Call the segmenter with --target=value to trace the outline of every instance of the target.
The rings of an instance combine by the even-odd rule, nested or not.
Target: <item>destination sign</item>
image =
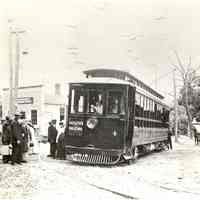
[[[18,104],[33,104],[33,97],[19,97],[16,99],[17,103]]]
[[[74,136],[81,136],[83,133],[83,121],[82,121],[78,119],[70,119],[69,124],[69,135]]]

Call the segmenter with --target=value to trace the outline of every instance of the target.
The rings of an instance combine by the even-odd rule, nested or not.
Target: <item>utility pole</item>
[[[14,33],[16,34],[16,56],[15,71],[15,76],[14,91],[14,109],[15,113],[17,109],[16,105],[17,106],[18,89],[19,83],[19,73],[20,57],[20,50],[19,37],[18,32]]]
[[[178,127],[177,112],[177,100],[176,87],[176,83],[175,74],[176,70],[175,68],[173,72],[173,76],[174,90],[174,103],[175,117],[175,130],[174,128],[175,132],[175,142],[178,142]]]
[[[20,38],[19,34],[24,33],[26,32],[22,30],[17,30],[15,31],[11,31],[11,34],[14,34],[15,36],[16,49],[15,52],[15,69],[14,74],[15,72],[14,80],[14,95],[13,96],[13,91],[12,94],[11,92],[12,96],[10,94],[10,100],[11,98],[10,104],[13,104],[9,106],[13,107],[12,108],[11,111],[12,109],[12,113],[13,115],[15,111],[16,113],[17,107],[17,99],[18,95],[19,79],[19,75],[20,59],[20,52],[21,54],[20,45]],[[13,82],[13,67],[11,71],[10,71],[12,78],[11,77],[12,81]],[[12,88],[13,88],[13,83],[12,83]],[[12,89],[11,91],[13,90],[13,89]]]
[[[13,51],[12,44],[12,24],[11,26],[12,21],[10,20],[8,21],[9,25],[9,42],[8,40],[9,44],[9,67],[10,71],[9,74],[10,72],[9,77],[9,113],[10,117],[12,117],[14,113],[12,112],[14,112],[13,109],[13,59],[12,55]]]

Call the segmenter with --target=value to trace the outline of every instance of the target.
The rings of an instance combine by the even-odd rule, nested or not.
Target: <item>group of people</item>
[[[27,152],[30,155],[38,154],[37,142],[35,136],[35,131],[34,127],[30,121],[23,119],[22,118],[20,113],[15,113],[14,119],[10,119],[8,116],[3,123],[2,130],[2,145],[7,149],[6,152],[8,153],[4,153],[2,157],[3,163],[11,163],[12,165],[26,163],[27,161]],[[61,121],[59,124],[59,127],[56,128],[54,123],[53,122],[49,122],[48,133],[48,141],[50,144],[50,154],[47,156],[50,157],[60,159],[65,159],[64,138],[64,125]]]
[[[49,153],[48,157],[51,157],[55,159],[57,159],[55,158],[63,160],[65,159],[65,155],[64,138],[64,134],[65,128],[64,130],[64,125],[61,121],[59,124],[59,125],[58,129],[53,122],[49,122],[48,133],[48,141],[50,144],[50,155]]]
[[[15,113],[14,119],[13,120],[8,117],[6,117],[4,124],[3,122],[2,135],[2,144],[8,147],[9,151],[7,155],[3,155],[3,163],[6,163],[11,162],[12,165],[26,163],[27,152],[30,150],[30,154],[36,154],[35,149],[34,151],[36,144],[35,135],[35,131],[33,126],[31,122],[21,118],[21,117],[20,113]]]

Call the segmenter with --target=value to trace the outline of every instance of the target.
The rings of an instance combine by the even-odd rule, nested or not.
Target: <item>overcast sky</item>
[[[172,67],[169,60],[176,61],[173,51],[176,50],[186,64],[190,55],[192,58],[192,66],[197,67],[200,62],[200,2],[193,0],[121,0],[32,0],[6,1],[0,0],[1,4],[0,9],[0,88],[9,86],[8,38],[8,19],[13,19],[13,27],[27,31],[23,35],[22,33],[20,42],[22,51],[27,50],[29,55],[21,55],[20,60],[20,85],[37,84],[43,82],[66,82],[75,78],[79,77],[80,72],[85,69],[100,67],[109,67],[126,70],[162,92],[166,97],[170,98],[165,92],[173,93],[172,76]],[[157,76],[158,80],[154,81]]]

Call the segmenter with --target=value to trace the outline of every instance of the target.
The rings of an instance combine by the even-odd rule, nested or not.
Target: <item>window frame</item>
[[[123,115],[123,117],[126,113],[126,101],[125,97],[127,94],[121,89],[107,89],[106,94],[106,114],[109,115]],[[109,93],[111,92],[117,92],[121,93],[121,100],[118,107],[118,108],[120,111],[120,112],[116,113],[110,113],[109,110]],[[123,105],[124,113],[121,112],[121,106],[120,105],[120,104],[122,100],[123,98]]]
[[[73,86],[75,87],[71,87],[70,90],[70,95],[69,110],[69,114],[84,114],[85,112],[85,102],[87,101],[86,97],[87,98],[85,94],[86,90],[86,89],[79,86]],[[75,100],[76,92],[79,91],[82,90],[81,93],[83,90],[83,98],[84,96],[83,103],[83,112],[80,112],[76,111],[72,112],[72,99],[74,99],[73,102],[74,100],[74,106],[75,104]],[[73,89],[75,91],[74,93],[74,97],[72,98],[72,93]]]
[[[105,93],[103,89],[104,88],[96,88],[98,89],[92,88],[87,88],[86,91],[87,96],[86,99],[86,103],[85,108],[86,106],[85,110],[86,108],[85,113],[87,114],[91,114],[104,115],[105,113],[105,106],[106,108],[105,101]],[[102,102],[103,108],[102,113],[95,112],[91,112],[89,111],[90,109],[89,110],[90,96],[90,91],[100,91],[102,95]]]

